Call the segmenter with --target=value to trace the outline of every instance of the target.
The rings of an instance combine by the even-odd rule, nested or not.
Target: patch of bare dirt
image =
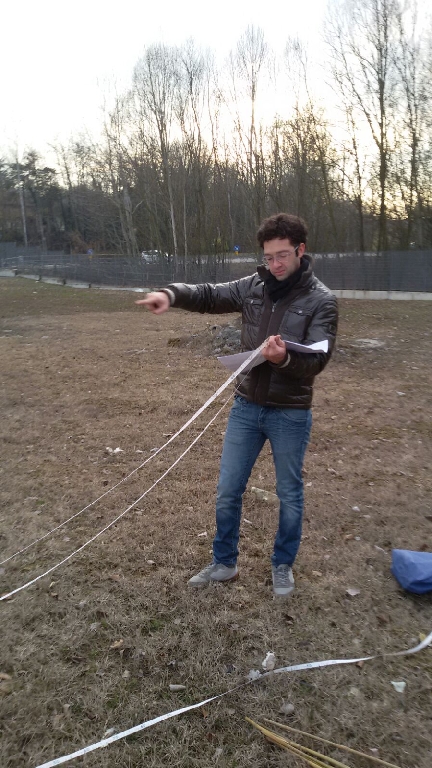
[[[342,301],[338,347],[328,368],[316,381],[313,433],[305,465],[306,504],[303,542],[295,568],[296,592],[288,603],[272,600],[269,562],[278,509],[251,492],[252,486],[274,491],[274,478],[270,450],[265,448],[254,470],[244,500],[239,582],[190,593],[186,580],[210,559],[218,465],[228,407],[174,470],[117,523],[67,564],[1,605],[2,623],[0,708],[3,726],[0,765],[34,766],[99,740],[108,729],[124,730],[149,718],[233,688],[273,650],[278,666],[326,658],[361,656],[409,648],[432,629],[432,598],[404,594],[390,574],[391,548],[432,549],[431,496],[432,353],[431,306],[426,302]],[[236,323],[236,316],[203,316],[174,310],[159,318],[134,307],[134,295],[94,292],[3,279],[0,283],[1,310],[0,347],[1,390],[0,545],[2,560],[44,534],[106,492],[156,451],[207,399],[227,377],[214,356],[219,328]],[[286,754],[269,745],[243,719],[273,718],[378,756],[403,768],[430,768],[431,742],[432,650],[414,656],[280,676],[261,681],[215,703],[86,756],[85,766],[221,766],[229,768],[286,766]],[[180,437],[124,483],[51,536],[0,567],[1,592],[10,591],[59,562],[114,519],[159,478],[216,412],[216,403]],[[277,714],[284,701],[294,705],[290,716]],[[390,682],[406,681],[406,692],[400,695]],[[379,340],[380,345],[358,345],[358,339]],[[171,691],[169,683],[185,685],[185,691]],[[349,587],[360,591],[354,598],[347,595]],[[111,455],[106,447],[123,449]]]

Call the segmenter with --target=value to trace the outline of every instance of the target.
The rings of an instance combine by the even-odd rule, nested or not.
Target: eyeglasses
[[[290,257],[297,253],[299,245],[294,248],[294,251],[282,251],[277,254],[270,256],[263,256],[263,261],[264,265],[269,266],[276,262],[283,264],[287,262]]]

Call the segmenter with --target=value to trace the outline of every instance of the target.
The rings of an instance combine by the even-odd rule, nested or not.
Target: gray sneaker
[[[211,563],[188,581],[188,585],[195,587],[205,586],[211,582],[224,582],[234,580],[238,578],[238,570],[236,565],[230,567],[222,564],[215,563]]]
[[[295,584],[291,567],[285,563],[278,566],[272,566],[273,591],[275,596],[280,597],[288,597],[293,592]]]

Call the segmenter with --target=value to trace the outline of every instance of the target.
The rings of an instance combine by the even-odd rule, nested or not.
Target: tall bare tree
[[[245,183],[249,190],[249,202],[251,206],[253,217],[250,225],[254,226],[261,221],[265,204],[266,190],[265,165],[263,161],[263,132],[258,123],[257,114],[257,106],[260,84],[269,55],[269,50],[264,38],[263,30],[253,26],[249,26],[238,42],[236,50],[230,54],[229,65],[230,75],[232,87],[230,99],[234,109],[234,122],[236,131],[237,155],[237,166],[242,172]],[[249,111],[249,120],[244,118],[244,110]]]
[[[399,124],[397,133],[398,161],[395,171],[396,181],[400,190],[407,218],[406,232],[403,241],[403,246],[408,247],[412,241],[415,232],[416,220],[421,221],[423,213],[423,193],[420,176],[421,175],[422,147],[427,146],[426,129],[427,121],[432,105],[432,91],[424,36],[419,29],[416,6],[399,11],[397,18],[398,32],[398,49],[395,58],[395,66],[398,74],[400,98],[398,105]]]
[[[379,202],[379,220],[377,244],[378,250],[386,250],[388,246],[387,212],[387,199],[390,157],[392,148],[392,131],[394,119],[396,81],[394,59],[394,48],[397,25],[398,0],[362,0],[361,4],[353,0],[334,0],[327,25],[327,41],[331,47],[333,76],[337,85],[343,94],[344,100],[349,103],[352,117],[359,122],[359,131],[363,123],[368,129],[377,151]]]
[[[175,101],[179,84],[179,55],[178,48],[161,44],[157,44],[148,47],[144,55],[135,67],[133,81],[134,85],[133,89],[140,117],[143,122],[151,122],[156,132],[161,161],[161,170],[166,190],[171,223],[172,242],[175,267],[176,271],[178,267],[178,242],[171,167],[172,127]]]

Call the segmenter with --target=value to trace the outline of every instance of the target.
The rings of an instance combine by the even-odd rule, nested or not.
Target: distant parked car
[[[147,263],[157,263],[167,258],[169,254],[163,253],[157,250],[149,250],[147,251],[141,251],[141,258]]]

